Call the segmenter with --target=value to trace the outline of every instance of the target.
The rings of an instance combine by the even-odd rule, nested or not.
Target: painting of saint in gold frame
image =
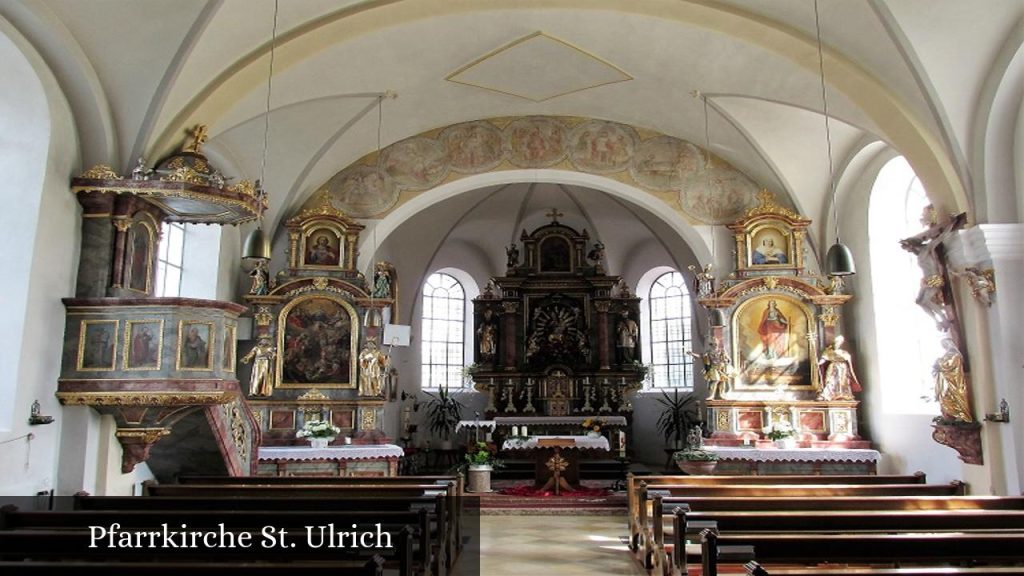
[[[213,370],[213,362],[215,346],[215,339],[214,324],[210,322],[198,322],[181,320],[179,324],[177,348],[178,352],[176,370],[193,370],[206,371]]]
[[[782,294],[766,294],[749,299],[738,306],[733,316],[732,331],[734,363],[738,373],[735,384],[737,389],[772,389],[780,387],[801,390],[817,389],[818,374],[816,369],[817,353],[814,338],[814,312],[798,299]]]
[[[234,372],[236,364],[236,350],[237,346],[236,339],[236,326],[229,325],[225,327],[223,342],[224,349],[223,352],[223,362],[222,369],[228,372]]]
[[[294,300],[282,308],[279,319],[278,340],[277,386],[283,388],[355,388],[358,338],[358,320],[354,308],[343,300],[327,295],[309,295]]]
[[[149,294],[151,286],[154,241],[156,235],[154,230],[147,222],[138,221],[130,229],[128,268],[128,280],[127,285],[129,289]]]
[[[77,371],[110,371],[116,368],[116,360],[117,336],[119,324],[119,320],[82,320],[80,328],[77,361]]]
[[[309,267],[335,268],[339,267],[342,261],[344,248],[341,236],[334,230],[328,227],[317,227],[304,234],[302,248],[302,265]]]
[[[747,249],[748,260],[746,264],[750,267],[792,267],[795,260],[794,248],[790,231],[782,226],[766,224],[757,227],[750,232],[747,237],[748,242]]]
[[[160,370],[162,361],[163,319],[146,319],[144,320],[128,320],[126,325],[123,358],[124,370]]]

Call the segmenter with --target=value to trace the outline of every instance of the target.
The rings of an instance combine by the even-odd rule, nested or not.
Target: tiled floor
[[[559,576],[563,575],[614,576],[647,574],[632,558],[622,539],[627,532],[625,516],[484,516],[480,518],[481,546],[480,576]]]

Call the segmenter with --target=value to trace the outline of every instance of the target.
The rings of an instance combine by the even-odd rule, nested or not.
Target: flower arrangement
[[[470,446],[465,457],[466,462],[471,466],[490,466],[495,468],[501,465],[500,461],[496,457],[496,446],[483,442],[478,442]]]
[[[777,421],[772,424],[763,430],[767,437],[773,441],[785,439],[794,436],[795,432],[791,424],[787,421]]]
[[[296,438],[331,438],[336,436],[341,432],[340,428],[322,420],[310,420],[305,422],[302,428],[296,434]]]
[[[673,452],[673,461],[702,461],[706,462],[718,460],[718,454],[712,451],[699,448],[694,449],[689,449]]]
[[[598,417],[591,417],[586,419],[582,422],[582,426],[586,432],[600,433],[602,426],[605,423]]]

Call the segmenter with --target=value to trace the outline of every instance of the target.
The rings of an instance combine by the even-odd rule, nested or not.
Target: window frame
[[[420,348],[421,362],[420,370],[421,390],[438,390],[443,387],[458,389],[467,388],[463,373],[465,365],[466,352],[467,290],[465,284],[450,271],[440,270],[428,275],[422,286],[420,321],[421,344]],[[448,324],[445,340],[432,340],[433,322],[442,322]],[[431,353],[438,344],[443,345],[445,363],[434,362]],[[435,312],[438,308],[435,304],[436,299],[446,303],[444,317],[436,316]],[[445,382],[435,381],[435,367],[444,366]],[[439,283],[431,284],[436,279],[442,280],[446,278],[452,282],[446,287]],[[438,290],[449,290],[449,296],[438,296],[434,294]],[[454,323],[458,323],[458,336],[453,336],[452,327]],[[460,295],[456,297],[450,296],[450,291],[457,288]],[[452,314],[454,310],[458,310],[457,316]]]
[[[694,318],[693,297],[685,277],[682,273],[674,269],[665,269],[653,277],[647,290],[646,312],[648,329],[647,348],[649,352],[650,377],[644,388],[648,392],[671,391],[675,390],[690,392],[695,389],[694,358],[687,353],[692,349],[694,333]],[[657,339],[656,323],[665,323],[665,338],[661,340]],[[665,385],[659,385],[659,366],[663,366],[669,380]],[[680,298],[681,302],[678,309],[668,310],[668,301],[675,298]],[[680,382],[673,383],[672,378],[673,367],[678,367]],[[679,338],[673,338],[671,322],[677,323]],[[665,362],[657,362],[659,347],[663,347]],[[670,284],[666,284],[661,281],[672,274],[678,278]],[[658,301],[667,301],[660,314],[656,314]],[[655,289],[665,291],[660,295],[655,296]],[[678,356],[673,357],[673,347],[677,348]],[[672,294],[676,289],[679,294]]]

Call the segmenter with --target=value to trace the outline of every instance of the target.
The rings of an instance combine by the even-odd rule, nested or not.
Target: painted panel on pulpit
[[[307,296],[294,300],[281,310],[279,337],[279,350],[283,350],[278,375],[279,386],[286,388],[318,387],[323,388],[355,388],[355,337],[352,333],[354,327],[358,326],[355,312],[346,302],[326,296]]]
[[[736,308],[733,318],[732,328],[734,363],[740,373],[736,381],[737,388],[762,389],[779,387],[805,389],[817,386],[817,371],[812,369],[816,364],[816,348],[813,336],[813,311],[797,299],[781,294],[766,294],[749,299]]]

